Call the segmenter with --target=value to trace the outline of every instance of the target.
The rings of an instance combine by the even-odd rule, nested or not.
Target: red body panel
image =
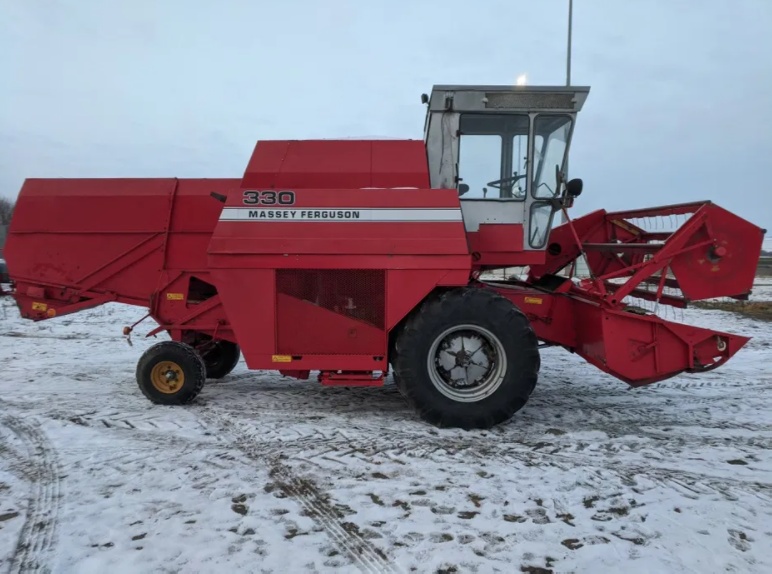
[[[484,286],[472,278],[481,267],[530,265],[529,282],[488,283],[528,315],[540,340],[563,347],[632,385],[648,384],[687,370],[705,370],[720,365],[740,349],[747,338],[672,323],[628,311],[622,300],[629,296],[645,297],[663,304],[686,305],[687,300],[725,295],[742,297],[750,290],[762,240],[759,228],[709,203],[616,213],[595,212],[552,230],[546,251],[523,251],[523,225],[481,225],[479,231],[466,234],[456,189],[430,189],[424,143],[417,141],[349,141],[259,142],[241,179],[141,179],[27,180],[20,192],[5,251],[16,299],[23,316],[40,321],[112,300],[147,307],[153,318],[178,341],[193,332],[238,342],[250,369],[275,369],[304,379],[312,369],[321,371],[324,384],[380,384],[371,372],[387,371],[390,334],[427,296],[440,287]],[[651,216],[690,215],[688,221],[674,233],[646,232],[631,221]],[[577,283],[554,275],[573,262],[585,251],[593,277]],[[666,291],[665,287],[681,289],[681,298]]]
[[[510,285],[497,287],[498,291],[526,313],[538,337],[548,343],[561,346],[579,355],[600,369],[633,386],[642,386],[666,379],[685,371],[699,371],[713,369],[724,363],[745,345],[749,338],[666,321],[654,315],[641,315],[614,308],[605,308],[588,298],[577,288],[559,289],[553,292],[536,290],[524,284],[518,288]],[[563,286],[569,288],[569,280]]]
[[[481,268],[510,267],[512,261],[517,261],[519,266],[544,264],[545,260],[545,251],[524,251],[523,224],[480,224],[478,231],[468,232],[467,236],[470,250],[472,254],[475,265]]]
[[[19,196],[5,253],[16,287],[16,294],[23,316],[38,319],[47,318],[111,300],[151,307],[153,295],[166,296],[161,288],[175,277],[194,274],[207,275],[206,249],[222,207],[208,195],[213,191],[224,193],[240,184],[238,179],[187,180],[167,179],[87,179],[81,180],[31,179],[26,181]],[[187,291],[187,287],[181,283],[176,287]]]
[[[244,175],[243,184],[245,188],[290,189],[346,189],[407,187],[426,189],[430,187],[425,147],[422,141],[386,140],[381,141],[345,140],[306,140],[302,141],[261,141],[257,143]]]
[[[388,331],[439,285],[467,285],[472,265],[456,191],[428,189],[428,171],[422,142],[377,141],[259,142],[245,173],[242,193],[230,193],[210,241],[208,263],[226,308],[241,310],[230,321],[249,368],[278,368],[297,371],[321,369],[331,361],[323,356],[337,357],[336,368],[350,370],[387,370]],[[292,192],[292,200],[281,205],[274,194],[258,202],[255,198],[266,190]],[[410,187],[415,189],[380,189],[392,186]],[[257,196],[243,193],[257,190]]]

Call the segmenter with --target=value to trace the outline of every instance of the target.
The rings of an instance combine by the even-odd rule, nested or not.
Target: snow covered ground
[[[417,420],[391,383],[380,389],[335,389],[246,370],[243,362],[225,381],[207,386],[196,403],[182,409],[153,406],[142,397],[134,381],[135,360],[152,341],[136,335],[129,347],[120,329],[143,316],[140,309],[113,305],[37,324],[21,320],[10,299],[0,302],[0,570],[94,573],[181,572],[626,572],[772,572],[772,563],[772,325],[719,311],[686,310],[686,322],[754,336],[748,346],[723,368],[701,375],[688,375],[635,391],[560,349],[545,349],[540,383],[527,406],[509,423],[489,432],[440,431]]]

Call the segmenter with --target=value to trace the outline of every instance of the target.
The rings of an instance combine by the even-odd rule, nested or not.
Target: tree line
[[[0,252],[4,244],[7,233],[8,227],[10,224],[15,205],[15,202],[7,198],[0,197]]]

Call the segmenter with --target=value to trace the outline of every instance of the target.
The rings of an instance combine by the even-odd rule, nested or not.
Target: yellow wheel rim
[[[160,392],[166,394],[173,394],[180,390],[184,384],[185,378],[182,368],[176,363],[172,361],[161,361],[153,367],[150,376],[151,382],[154,388]]]

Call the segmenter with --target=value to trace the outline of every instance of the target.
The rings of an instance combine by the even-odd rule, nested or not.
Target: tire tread
[[[184,343],[173,341],[164,341],[154,345],[145,351],[137,363],[136,378],[140,390],[147,399],[156,404],[177,405],[187,404],[193,401],[203,389],[206,379],[206,369],[203,360],[193,347]],[[160,360],[172,360],[178,363],[185,372],[185,383],[179,392],[171,395],[165,395],[155,390],[145,374],[146,370]],[[188,383],[189,379],[192,383]]]
[[[394,378],[400,392],[422,419],[438,427],[460,427],[466,429],[487,429],[509,419],[524,406],[535,387],[541,365],[537,337],[526,316],[506,298],[490,289],[474,287],[443,291],[425,301],[407,321],[395,341]],[[500,338],[508,332],[520,348],[507,351],[508,358],[507,379],[492,396],[475,403],[464,403],[465,407],[447,407],[447,399],[433,387],[425,367],[426,355],[420,355],[420,349],[428,352],[432,339],[432,333],[445,326],[443,321],[458,314],[459,309],[471,309],[485,327],[490,329]],[[497,402],[491,399],[504,396],[504,400]],[[523,366],[518,371],[511,371],[518,365]]]

